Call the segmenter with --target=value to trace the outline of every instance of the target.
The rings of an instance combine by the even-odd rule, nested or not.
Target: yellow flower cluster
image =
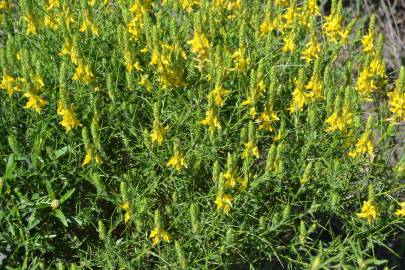
[[[79,121],[76,117],[73,108],[65,106],[61,100],[58,102],[57,113],[58,115],[62,116],[62,120],[58,123],[63,126],[67,132],[65,133],[69,133],[72,129],[80,126],[81,125]]]
[[[361,212],[357,213],[357,216],[362,219],[367,219],[368,223],[370,223],[378,217],[379,215],[377,206],[373,201],[369,200],[368,201],[364,201],[361,210]]]

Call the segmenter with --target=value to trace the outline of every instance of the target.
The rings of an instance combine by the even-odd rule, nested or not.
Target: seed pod
[[[287,204],[284,209],[282,215],[281,221],[284,222],[287,220],[290,214],[290,206],[291,205]]]
[[[383,34],[379,34],[377,42],[376,52],[377,56],[382,58],[382,54],[384,43],[384,36]]]
[[[67,66],[65,61],[63,61],[60,66],[59,73],[59,97],[62,102],[63,105],[66,106],[69,104],[67,88],[66,80],[67,72]]]
[[[159,229],[162,228],[161,220],[160,216],[160,212],[157,208],[155,211],[154,218],[154,223],[155,227]]]
[[[400,93],[404,93],[405,91],[405,68],[403,65],[400,69],[399,75],[397,80],[396,83],[396,91],[398,91]]]
[[[178,195],[177,191],[174,191],[172,194],[172,201],[175,205],[178,201]]]
[[[137,231],[142,231],[144,225],[143,221],[140,217],[136,217],[135,220],[135,224]]]
[[[236,236],[234,230],[232,228],[228,228],[227,232],[226,233],[226,243],[227,245],[231,245],[235,242],[235,238]]]
[[[151,140],[150,139],[150,135],[149,131],[145,128],[143,132],[143,137],[145,146],[150,150],[152,146]]]
[[[244,20],[243,19],[240,25],[239,34],[239,48],[244,48],[245,46],[246,27],[246,24]]]
[[[274,163],[276,155],[277,150],[276,145],[277,144],[272,144],[269,150],[267,155],[265,171],[267,174],[271,172],[274,168]]]
[[[7,38],[6,46],[7,64],[12,67],[16,66],[16,51],[15,47],[14,40],[10,34],[9,34]]]
[[[317,122],[316,107],[314,106],[309,106],[307,114],[307,121],[311,129],[316,129],[318,124]]]
[[[120,190],[122,201],[126,202],[127,200],[128,202],[128,191],[127,186],[125,181],[121,181],[120,184]]]
[[[300,243],[303,247],[305,245],[306,241],[306,239],[307,235],[305,222],[302,219],[300,222],[300,232],[299,237]]]
[[[112,102],[112,104],[115,104],[116,100],[115,89],[113,82],[113,74],[111,73],[110,72],[107,76],[107,91],[108,95]]]
[[[2,69],[3,75],[3,76],[8,73],[9,72],[7,72],[9,68],[8,67],[7,60],[6,49],[4,48],[0,48],[0,65]]]
[[[304,185],[308,183],[310,179],[310,176],[312,168],[313,162],[311,162],[307,164],[303,175],[300,181],[301,184]]]
[[[256,141],[256,132],[255,127],[253,121],[249,121],[248,132],[248,136],[249,142],[255,143]]]
[[[260,216],[259,221],[259,230],[265,230],[266,228],[266,217],[262,216]]]
[[[177,256],[177,259],[179,264],[182,270],[183,269],[187,269],[187,261],[184,254],[183,250],[179,242],[177,241],[175,241],[175,248]]]
[[[368,189],[368,198],[370,201],[374,201],[375,196],[374,191],[374,186],[371,184],[369,184]]]
[[[395,174],[398,179],[402,179],[405,178],[405,156],[395,165],[394,170]]]
[[[199,213],[198,204],[194,203],[192,203],[190,209],[191,224],[192,232],[195,234],[197,234],[199,230]]]
[[[217,187],[218,185],[217,191],[218,189],[218,194],[222,194],[224,191],[224,179],[223,174],[220,174],[219,177],[218,183]]]
[[[147,210],[148,206],[148,199],[144,197],[144,198],[141,199],[138,205],[138,211],[139,213],[143,213]]]
[[[125,73],[126,77],[126,86],[127,90],[135,90],[135,81],[133,75],[129,72],[128,71]]]
[[[240,140],[241,140],[240,144],[243,144],[247,139],[247,131],[246,127],[244,127],[241,129],[240,136]]]
[[[106,238],[106,233],[104,224],[102,220],[100,220],[102,219],[98,220],[98,228],[99,236],[100,240],[105,240]]]
[[[83,127],[82,132],[82,137],[86,151],[91,149],[91,144],[88,132],[86,127]]]
[[[96,111],[93,117],[91,125],[91,132],[94,144],[97,150],[101,151],[100,134],[100,128],[99,123],[100,117],[97,111]]]
[[[337,210],[338,205],[340,201],[339,195],[337,193],[333,192],[330,198],[330,203],[331,209],[335,211],[336,210]]]
[[[217,160],[214,162],[213,169],[213,178],[214,182],[217,182],[219,180],[220,170],[219,166],[219,162]]]
[[[101,179],[99,175],[95,173],[95,174],[92,175],[93,185],[95,186],[97,190],[97,194],[102,194],[105,190],[104,184]]]
[[[374,119],[373,115],[370,114],[367,119],[366,127],[366,131],[371,131],[371,130],[373,126]]]
[[[321,264],[321,260],[319,254],[318,257],[317,255],[313,261],[312,261],[310,270],[316,270],[320,269]]]

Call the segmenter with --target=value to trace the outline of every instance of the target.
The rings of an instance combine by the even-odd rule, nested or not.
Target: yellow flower
[[[141,75],[141,79],[138,83],[138,85],[144,86],[147,90],[149,92],[151,92],[153,87],[153,86],[149,79],[148,80],[148,75],[143,75],[145,74]]]
[[[93,160],[95,160],[97,165],[102,163],[101,159],[99,155],[95,153],[94,152],[92,149],[88,149],[87,151],[86,149],[86,154],[84,160],[82,164],[82,166],[86,166],[87,165]]]
[[[74,112],[72,108],[68,108],[63,105],[62,101],[59,101],[58,104],[57,111],[58,115],[62,116],[64,118],[58,123],[61,125],[65,128],[66,132],[66,133],[70,132],[73,128],[81,126],[80,122],[79,121],[76,117]],[[86,156],[85,160],[91,158]]]
[[[370,73],[381,77],[383,79],[387,77],[385,71],[385,64],[381,57],[375,57],[371,60],[370,65]]]
[[[221,129],[221,126],[219,121],[213,108],[210,108],[206,113],[206,118],[204,119],[200,122],[202,125],[206,125],[209,126],[209,130],[210,132],[214,132],[217,129]]]
[[[121,206],[125,211],[129,210],[130,205],[129,204],[128,202],[124,202]]]
[[[3,77],[2,81],[0,85],[0,89],[2,89],[6,90],[10,98],[12,96],[14,92],[22,91],[16,79],[10,75],[4,74]]]
[[[295,52],[296,48],[295,33],[293,32],[291,32],[283,38],[284,44],[284,46],[282,48],[282,52],[286,53],[289,52]]]
[[[326,129],[327,132],[342,131],[340,132],[346,133],[353,123],[353,114],[354,113],[350,112],[349,108],[345,106],[340,112],[334,112],[331,116],[327,118],[326,123],[327,124],[329,125]]]
[[[82,24],[79,30],[79,32],[85,32],[89,30],[91,30],[91,31],[94,35],[99,36],[99,32],[98,28],[88,17],[88,15],[84,15],[86,16],[83,20]]]
[[[29,99],[24,107],[26,109],[30,108],[34,109],[37,113],[40,113],[43,106],[47,104],[47,103],[44,99],[37,95],[32,94],[28,92],[27,92],[23,95]]]
[[[284,132],[281,130],[279,130],[279,131],[275,137],[274,136],[273,141],[278,142],[276,141],[281,141],[285,136]]]
[[[266,106],[266,107],[265,111],[261,113],[257,121],[259,124],[260,122],[259,129],[265,129],[271,132],[274,130],[273,123],[277,121],[279,121],[279,119],[277,115],[272,109],[270,106]]]
[[[45,27],[47,27],[55,31],[58,30],[60,21],[60,19],[56,18],[57,19],[50,17],[52,16],[46,15],[44,19],[44,23]]]
[[[70,11],[68,6],[64,5],[62,9],[63,11],[63,18],[64,18],[63,20],[65,24],[67,29],[70,30],[71,23],[73,23],[75,22],[73,17]]]
[[[293,92],[292,95],[292,99],[290,104],[289,111],[292,113],[302,110],[307,101],[307,98],[305,94],[301,88],[300,87],[296,87]]]
[[[175,169],[178,171],[180,171],[183,167],[186,168],[187,168],[187,165],[185,159],[181,154],[177,153],[171,157],[167,163],[167,166]]]
[[[361,136],[355,146],[355,148],[353,151],[349,152],[349,156],[353,158],[355,158],[362,155],[366,153],[371,156],[373,153],[374,147],[370,139],[370,135],[371,135],[369,131],[365,131]]]
[[[308,63],[318,58],[320,53],[320,45],[317,41],[315,37],[311,37],[307,44],[306,43],[306,47],[302,52],[302,54],[301,59],[305,60]]]
[[[240,182],[240,178],[237,175],[237,170],[235,169],[233,170],[229,170],[224,173],[223,172],[223,176],[226,181],[225,180],[225,185],[228,187],[234,188],[237,183]]]
[[[322,90],[323,88],[322,82],[316,74],[314,74],[311,78],[310,80],[305,87],[310,92],[306,93],[306,97],[308,100],[315,101],[323,98]]]
[[[159,145],[163,143],[164,139],[165,139],[166,133],[169,127],[168,126],[164,127],[163,125],[156,121],[155,120],[152,131],[150,135],[151,137],[152,143],[158,142]]]
[[[316,16],[314,15],[319,15],[320,13],[319,7],[317,3],[317,0],[308,0],[308,11],[310,14],[311,15]]]
[[[363,205],[360,213],[356,213],[359,218],[366,219],[368,220],[368,223],[370,223],[374,220],[376,219],[379,214],[377,209],[377,205],[372,202],[373,201],[368,200],[363,202]]]
[[[134,40],[138,39],[139,35],[140,34],[138,28],[137,21],[135,18],[131,20],[128,24],[128,31],[131,35],[131,39]]]
[[[72,79],[74,80],[78,80],[82,81],[86,83],[90,83],[94,77],[92,72],[90,66],[85,64],[84,65],[82,61],[79,61],[78,67],[77,67],[74,75]]]
[[[258,148],[252,141],[248,141],[250,142],[244,143],[244,152],[242,154],[242,159],[246,159],[246,158],[254,156],[254,157],[259,158],[259,153]]]
[[[325,16],[325,18],[323,26],[323,31],[329,42],[334,42],[334,43],[338,42],[337,38],[341,35],[342,31],[341,22],[342,18],[341,15],[337,14],[332,14],[329,16]]]
[[[127,49],[125,49],[124,52],[124,60],[127,71],[130,73],[132,72],[134,66],[133,65],[132,60],[132,56],[131,52]]]
[[[260,31],[259,36],[262,37],[266,35],[271,32],[277,28],[277,21],[275,20],[272,21],[270,18],[265,18],[261,24],[260,25]]]
[[[127,223],[128,223],[128,222],[131,218],[131,213],[130,212],[126,212],[124,216],[124,222]]]
[[[33,17],[30,15],[26,15],[28,16],[23,16],[23,19],[27,22],[28,26],[27,24],[27,29],[26,31],[28,35],[32,34],[35,35],[36,33],[36,27]]]
[[[208,53],[211,47],[208,40],[205,35],[198,30],[194,32],[194,37],[186,43],[190,45],[191,45],[191,51],[194,53],[199,54],[199,56],[204,56],[208,55]]]
[[[57,7],[61,6],[60,5],[60,4],[59,0],[50,0],[48,1],[48,5],[46,9],[48,11],[49,11],[54,8]]]
[[[229,94],[230,92],[230,91],[225,89],[218,84],[217,84],[214,89],[210,93],[210,95],[212,95],[214,99],[214,102],[219,106],[223,106],[224,102],[223,98]]]
[[[369,100],[372,95],[377,88],[377,87],[374,80],[374,75],[369,68],[366,67],[361,71],[356,84],[356,87],[361,96],[367,100]]]
[[[61,56],[63,56],[71,54],[72,48],[72,44],[70,40],[69,39],[65,39],[63,45],[62,49],[59,54]]]
[[[201,4],[201,0],[180,0],[181,7],[188,13],[191,13],[193,11],[192,7],[197,4]]]
[[[159,244],[162,240],[166,242],[170,242],[171,240],[171,236],[168,232],[161,228],[157,227],[155,227],[151,232],[149,237],[153,239],[152,240],[153,245],[155,245]]]
[[[390,97],[389,104],[389,109],[392,113],[393,115],[392,120],[399,122],[404,121],[405,121],[405,91],[404,93],[400,93],[398,88],[393,91],[389,93],[388,92],[389,99]]]
[[[368,34],[363,37],[361,41],[363,48],[363,52],[366,53],[372,53],[374,48],[374,39],[375,37],[374,32],[369,32]]]
[[[236,50],[232,56],[234,62],[234,66],[233,70],[238,72],[242,72],[246,71],[247,67],[250,63],[250,59],[249,57],[245,57],[245,48],[239,48],[237,51]]]
[[[398,205],[400,205],[400,209],[398,209],[395,211],[395,215],[399,216],[400,217],[405,217],[405,202],[402,202]]]
[[[230,209],[232,206],[232,201],[233,199],[231,195],[227,194],[223,195],[222,193],[218,193],[216,197],[215,203],[217,207],[217,210],[221,210],[222,209],[225,214],[229,214]]]

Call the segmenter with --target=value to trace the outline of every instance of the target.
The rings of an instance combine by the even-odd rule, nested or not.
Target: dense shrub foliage
[[[387,75],[382,52],[383,37],[375,31],[375,18],[357,21],[347,16],[340,1],[332,1],[330,10],[321,12],[317,0],[142,0],[0,0],[0,79],[0,251],[7,256],[2,265],[11,269],[181,269],[281,269],[373,269],[378,266],[396,267],[403,254],[405,205],[403,201],[405,160],[391,161],[391,153],[399,147],[393,142],[405,120],[405,69]]]

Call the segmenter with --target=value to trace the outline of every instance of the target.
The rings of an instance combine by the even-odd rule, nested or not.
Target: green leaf
[[[69,148],[70,147],[66,146],[64,147],[63,147],[55,151],[55,159],[57,159],[67,153],[67,152]]]
[[[12,178],[12,175],[16,166],[15,159],[13,154],[11,154],[8,159],[8,160],[5,171],[3,178],[4,180]]]
[[[29,217],[28,221],[28,225],[27,229],[30,230],[36,226],[40,223],[40,221],[35,215],[35,213],[34,213]]]
[[[55,199],[56,197],[50,182],[48,181],[50,180],[45,180],[46,188],[47,191],[49,196],[52,198],[50,199]]]
[[[68,227],[67,219],[66,218],[62,211],[60,209],[56,209],[55,211],[55,215],[61,222],[65,227]]]
[[[72,189],[67,192],[61,197],[59,201],[60,201],[60,204],[62,204],[74,193],[75,189],[74,187],[73,189]]]

